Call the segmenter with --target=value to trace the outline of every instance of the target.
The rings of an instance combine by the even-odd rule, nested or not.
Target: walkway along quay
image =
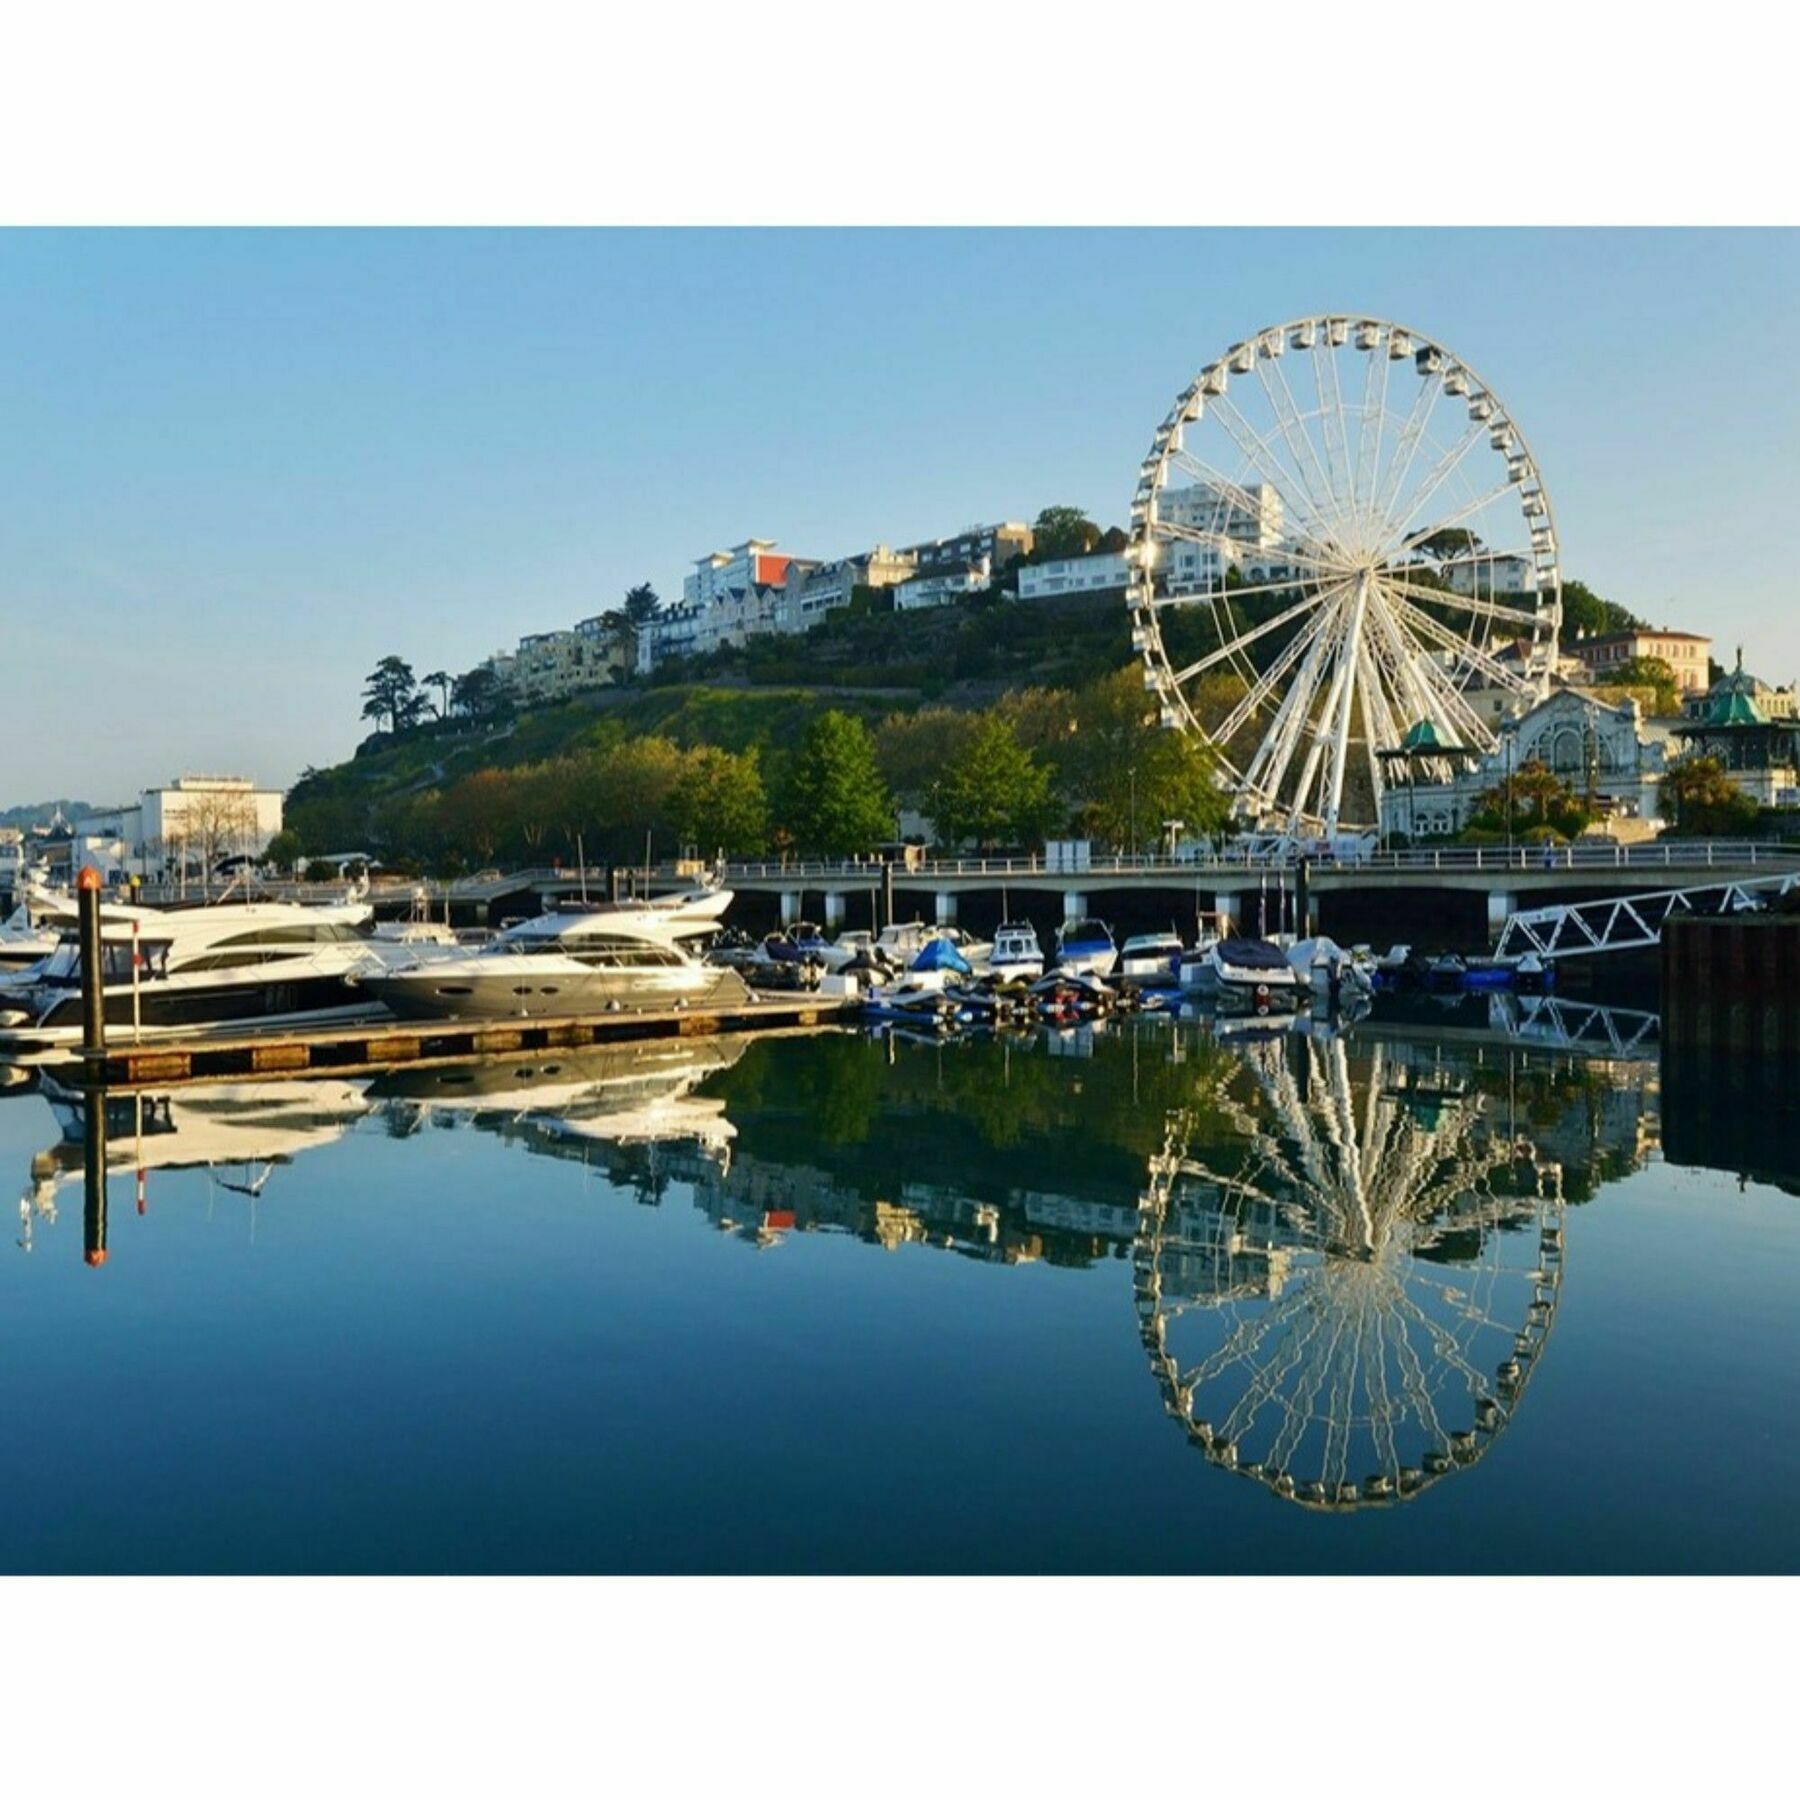
[[[78,1060],[48,1067],[51,1074],[86,1089],[120,1090],[273,1077],[372,1075],[403,1068],[424,1067],[646,1039],[807,1029],[853,1018],[858,1003],[830,996],[793,994],[761,997],[733,1006],[618,1011],[586,1016],[517,1020],[439,1020],[426,1023],[378,1020],[327,1030],[250,1032],[237,1037],[160,1038],[141,1042],[107,1042],[81,1051]]]

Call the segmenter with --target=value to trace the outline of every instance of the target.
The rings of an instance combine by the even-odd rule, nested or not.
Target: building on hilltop
[[[580,691],[608,685],[631,667],[630,634],[616,628],[598,614],[570,629],[529,634],[521,638],[514,653],[497,652],[486,664],[509,697],[519,704],[556,702]]]
[[[714,552],[696,560],[694,571],[684,579],[683,600],[704,607],[722,595],[741,594],[758,587],[776,587],[785,583],[792,558],[776,553],[776,541],[750,538],[729,551]]]
[[[1619,667],[1639,657],[1663,660],[1673,671],[1678,689],[1685,694],[1707,689],[1712,641],[1710,637],[1659,627],[1643,627],[1576,639],[1570,647],[1586,666],[1597,683],[1616,677]]]
[[[1465,595],[1532,597],[1537,593],[1538,577],[1536,564],[1529,555],[1508,553],[1467,560],[1459,559],[1445,563],[1444,582],[1454,592]]]
[[[959,602],[976,593],[985,592],[991,584],[992,569],[984,558],[965,563],[936,564],[912,578],[893,587],[894,608],[897,613],[925,609]]]
[[[973,525],[954,535],[905,547],[897,554],[911,559],[922,573],[938,567],[971,565],[984,562],[992,574],[998,574],[1032,549],[1034,537],[1032,527],[1020,522],[1009,521],[990,525]]]
[[[1181,488],[1165,488],[1155,497],[1158,522],[1238,545],[1251,554],[1272,554],[1280,549],[1284,540],[1284,507],[1278,490],[1268,483],[1252,483],[1241,486],[1223,482],[1197,482]]]
[[[1096,551],[1087,554],[1022,565],[1018,572],[1018,597],[1023,602],[1074,593],[1124,589],[1130,576],[1124,553],[1108,551]]]
[[[919,571],[916,557],[879,544],[870,551],[820,563],[803,574],[796,585],[795,630],[809,630],[830,612],[849,605],[857,587],[886,590],[910,579]]]

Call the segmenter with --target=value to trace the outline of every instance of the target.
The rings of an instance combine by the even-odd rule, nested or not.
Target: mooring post
[[[894,862],[890,858],[883,861],[882,880],[883,927],[891,927],[895,922]]]
[[[101,880],[98,870],[88,866],[79,872],[77,883],[83,1015],[83,1056],[86,1075],[90,1082],[98,1082],[102,1076],[105,1053],[105,991],[101,922]]]
[[[98,1267],[105,1262],[107,1254],[107,1143],[104,1095],[98,1088],[89,1087],[84,1100],[84,1255],[87,1266]]]
[[[1305,939],[1311,936],[1311,924],[1309,884],[1310,858],[1303,854],[1299,859],[1296,867],[1295,890],[1295,934],[1297,938]]]

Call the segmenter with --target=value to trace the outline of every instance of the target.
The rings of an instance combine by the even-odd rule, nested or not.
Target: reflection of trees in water
[[[1335,1508],[1404,1499],[1483,1454],[1513,1415],[1554,1320],[1562,1273],[1562,1168],[1538,1152],[1530,1111],[1404,1047],[1373,1046],[1354,1059],[1343,1041],[1293,1037],[1244,1045],[1244,1077],[1222,1096],[1222,1132],[1183,1108],[1170,1113],[1141,1207],[1134,1280],[1142,1338],[1168,1409],[1207,1458],[1304,1505]]]

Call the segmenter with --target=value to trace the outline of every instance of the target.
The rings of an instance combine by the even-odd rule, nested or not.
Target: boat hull
[[[618,1010],[653,1010],[698,1003],[728,1005],[748,1001],[751,991],[736,971],[696,964],[670,968],[493,973],[468,971],[447,963],[365,980],[366,989],[400,1018],[483,1018],[506,1019],[572,1017]]]

